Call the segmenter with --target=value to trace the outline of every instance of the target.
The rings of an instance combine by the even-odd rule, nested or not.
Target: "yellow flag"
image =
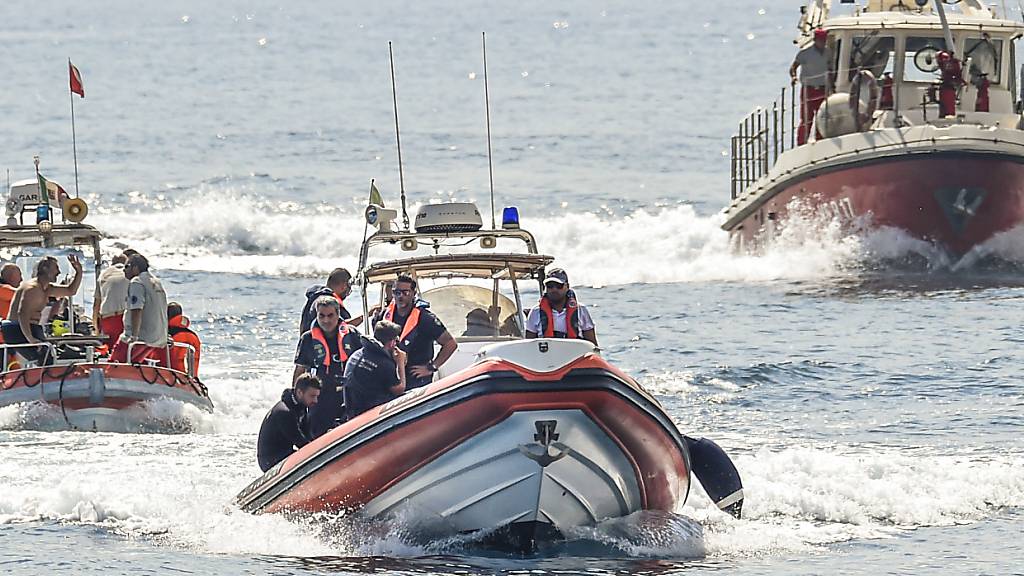
[[[369,203],[380,206],[380,207],[384,207],[384,202],[382,198],[381,194],[375,185],[374,181],[372,179],[371,182],[369,197]]]

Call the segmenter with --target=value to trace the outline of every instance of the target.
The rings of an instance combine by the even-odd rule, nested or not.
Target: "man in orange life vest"
[[[544,281],[545,291],[538,305],[531,311],[526,323],[526,338],[544,337],[549,338],[574,338],[585,339],[598,346],[594,322],[585,306],[578,304],[574,293],[570,288],[566,272],[558,267],[548,273]]]
[[[393,322],[402,328],[397,346],[407,354],[406,377],[406,391],[424,386],[432,381],[434,373],[451,357],[458,347],[457,343],[440,320],[428,308],[430,304],[417,298],[417,283],[411,276],[402,274],[395,280],[393,288],[393,300],[381,314],[381,319]],[[434,342],[441,346],[440,351],[434,356]]]
[[[16,264],[12,263],[5,263],[0,269],[0,319],[10,319],[10,309],[14,295],[22,280],[22,272]]]
[[[315,300],[316,320],[299,340],[294,363],[293,383],[303,374],[309,372],[317,376],[322,382],[321,394],[317,405],[311,408],[309,416],[312,438],[317,438],[339,424],[343,413],[343,378],[346,364],[351,354],[362,347],[359,333],[340,319],[341,307],[335,297],[324,295]]]
[[[300,335],[309,330],[317,315],[314,303],[322,296],[329,296],[335,299],[339,304],[341,320],[353,327],[359,326],[363,320],[362,316],[352,318],[351,313],[345,308],[344,300],[351,292],[351,274],[344,268],[336,268],[329,274],[326,285],[316,285],[309,287],[306,291],[306,300],[300,321]]]
[[[181,305],[176,302],[170,302],[167,307],[168,323],[168,333],[174,343],[180,343],[190,345],[194,352],[191,363],[192,375],[198,377],[198,370],[201,354],[201,341],[199,337],[190,327],[189,317],[184,316]],[[170,367],[181,372],[187,372],[186,365],[189,355],[187,349],[179,346],[173,346],[170,351]]]

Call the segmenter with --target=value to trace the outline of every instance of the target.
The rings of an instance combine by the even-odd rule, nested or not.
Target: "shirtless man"
[[[67,285],[54,284],[60,273],[59,264],[54,256],[46,256],[37,263],[34,278],[21,283],[15,294],[11,304],[11,319],[3,322],[1,331],[7,344],[41,343],[45,341],[45,333],[39,322],[43,310],[50,302],[50,298],[60,299],[73,296],[77,293],[83,278],[82,264],[74,254],[68,256],[68,260],[75,271],[75,278]],[[28,360],[39,360],[41,356],[39,348],[19,348],[18,352]]]

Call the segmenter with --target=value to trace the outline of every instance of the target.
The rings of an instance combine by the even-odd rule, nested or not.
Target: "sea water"
[[[51,409],[38,404],[0,409],[0,568],[6,573],[484,573],[1003,574],[1024,572],[1020,536],[1024,526],[1024,385],[1020,383],[1024,338],[1024,230],[1008,231],[960,265],[894,229],[848,236],[830,221],[810,218],[789,225],[780,243],[762,256],[735,255],[719,225],[729,193],[729,138],[742,116],[775,98],[787,78],[799,3],[734,0],[727,2],[268,2],[7,2],[0,4],[4,90],[0,90],[0,166],[15,180],[34,177],[32,155],[41,156],[41,172],[75,194],[66,60],[70,57],[82,73],[87,98],[75,100],[79,188],[108,253],[129,245],[148,255],[171,298],[180,301],[204,342],[202,373],[216,407],[212,415],[159,400],[145,409],[188,421],[192,434],[105,434],[53,431]],[[230,504],[234,495],[258,474],[254,446],[261,419],[289,382],[303,290],[339,264],[353,270],[364,231],[361,215],[372,177],[390,206],[398,206],[399,187],[387,44],[393,42],[408,206],[443,200],[477,201],[487,220],[490,207],[480,31],[487,32],[496,207],[516,205],[543,252],[554,255],[595,317],[604,354],[654,392],[683,432],[714,439],[735,459],[747,495],[742,521],[717,511],[698,486],[672,516],[642,515],[584,530],[533,558],[507,557],[478,549],[467,541],[417,542],[396,526],[367,528],[342,518],[327,524],[245,514]]]

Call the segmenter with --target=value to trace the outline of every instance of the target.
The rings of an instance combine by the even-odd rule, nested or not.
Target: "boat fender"
[[[879,101],[880,90],[875,76],[868,70],[860,70],[851,81],[849,104],[854,117],[857,132],[862,132],[869,126]]]

